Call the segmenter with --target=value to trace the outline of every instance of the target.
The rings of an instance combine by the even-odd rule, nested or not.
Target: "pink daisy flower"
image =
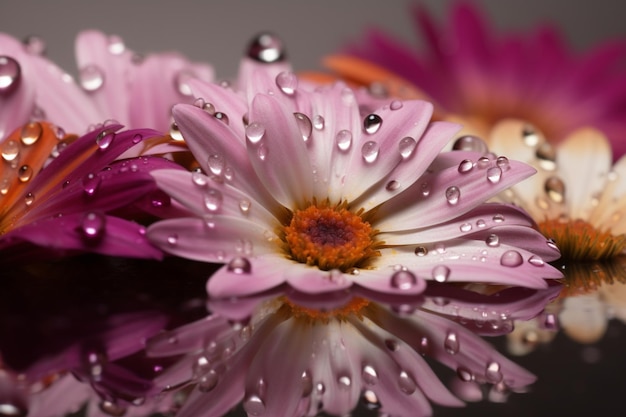
[[[203,172],[163,170],[151,173],[159,185],[187,215],[158,222],[148,228],[149,239],[166,252],[189,259],[226,264],[207,282],[210,296],[239,296],[263,291],[285,284],[308,294],[343,290],[355,285],[385,293],[418,294],[424,289],[426,280],[457,282],[477,281],[542,288],[547,285],[545,279],[560,278],[561,273],[545,262],[558,258],[560,252],[533,228],[534,224],[524,213],[511,205],[485,204],[486,200],[535,172],[524,164],[491,154],[462,151],[439,153],[460,127],[453,123],[430,121],[433,106],[423,101],[392,101],[363,117],[353,91],[341,83],[312,90],[297,87],[298,81],[285,62],[260,62],[258,50],[243,61],[237,90],[219,85],[197,82],[191,84],[200,106],[180,104],[173,108],[174,119]]]
[[[150,196],[160,192],[149,174],[149,170],[179,167],[172,162],[159,157],[145,157],[114,162],[117,157],[146,138],[158,136],[158,132],[150,130],[132,130],[117,132],[122,127],[115,124],[100,128],[78,139],[64,136],[63,131],[45,122],[31,122],[1,141],[0,182],[0,252],[3,261],[30,259],[34,250],[39,254],[58,255],[80,252],[93,252],[110,255],[136,257],[160,258],[163,254],[146,239],[144,226],[132,220],[130,211],[136,203],[145,206]]]
[[[363,39],[348,46],[341,54],[329,57],[325,64],[343,76],[365,84],[376,82],[387,84],[392,94],[426,97],[434,103],[437,116],[450,120],[463,121],[465,132],[483,136],[501,119],[511,117],[528,121],[544,132],[549,140],[558,142],[578,128],[589,125],[597,128],[609,138],[618,157],[626,151],[626,143],[623,139],[626,110],[626,71],[622,63],[626,55],[626,43],[620,40],[606,42],[582,54],[576,54],[566,45],[557,29],[544,25],[529,34],[494,35],[478,9],[465,1],[453,4],[446,22],[439,25],[423,7],[416,4],[411,9],[412,17],[425,42],[427,50],[421,52],[376,29],[371,29]]]
[[[331,305],[325,299],[322,310],[311,301],[304,305],[295,303],[288,297],[265,296],[256,300],[208,301],[214,315],[152,338],[147,344],[148,355],[159,357],[185,355],[154,381],[166,388],[186,391],[189,386],[195,387],[177,414],[181,417],[207,415],[220,416],[241,402],[248,415],[296,416],[315,415],[323,411],[333,415],[347,415],[360,402],[383,413],[396,416],[419,416],[432,414],[430,402],[455,407],[464,405],[445,386],[423,357],[431,358],[451,369],[467,391],[480,391],[482,385],[501,393],[522,390],[535,380],[534,376],[499,353],[472,330],[480,327],[495,334],[505,334],[511,330],[510,320],[536,315],[558,292],[558,287],[541,290],[511,288],[489,297],[443,284],[432,296],[425,295],[426,303],[438,307],[433,312],[412,298],[397,297],[391,305],[375,302],[357,295],[346,303]],[[248,321],[240,315],[239,306],[245,312],[253,312]]]
[[[13,115],[4,119],[5,125],[0,126],[0,137],[32,119],[50,121],[70,132],[82,134],[100,125],[107,120],[113,120],[129,128],[153,128],[165,134],[171,131],[171,106],[180,102],[192,102],[191,91],[188,84],[189,79],[196,78],[211,81],[215,75],[210,65],[191,62],[177,52],[158,53],[141,56],[126,47],[122,39],[114,35],[110,36],[94,30],[80,32],[76,39],[76,59],[78,66],[78,83],[71,75],[43,56],[45,47],[41,39],[32,38],[24,43],[6,34],[0,34],[0,102],[4,111]],[[165,139],[154,139],[141,145],[145,148],[157,145]],[[10,90],[15,93],[8,99],[3,95]]]

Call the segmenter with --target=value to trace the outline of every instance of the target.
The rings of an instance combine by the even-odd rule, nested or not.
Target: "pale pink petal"
[[[197,79],[191,79],[189,84],[194,96],[201,99],[204,103],[200,102],[207,111],[221,112],[227,116],[230,122],[231,118],[233,122],[228,124],[232,130],[237,141],[244,142],[245,134],[245,126],[243,122],[240,123],[240,119],[248,112],[248,106],[244,99],[243,94],[239,95],[229,87],[207,82]]]
[[[318,294],[345,290],[351,286],[353,282],[350,277],[336,270],[330,271],[323,271],[316,268],[318,267],[311,267],[293,262],[291,266],[285,271],[284,275],[287,283],[296,290],[310,294]]]
[[[368,270],[366,269],[360,270],[358,275],[352,277],[354,283],[360,286],[379,293],[383,293],[401,295],[417,295],[422,293],[426,287],[426,281],[419,275],[410,269],[404,268],[400,264],[396,265],[387,265],[375,270]]]
[[[221,335],[228,332],[232,332],[232,324],[225,318],[219,315],[212,315],[200,320],[196,321],[177,328],[174,331],[161,333],[147,340],[146,347],[146,352],[149,357],[159,357],[172,356],[199,350],[205,347],[206,340],[217,338]]]

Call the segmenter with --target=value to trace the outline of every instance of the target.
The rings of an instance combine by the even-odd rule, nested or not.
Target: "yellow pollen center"
[[[284,240],[286,244],[286,251],[293,260],[317,267],[323,270],[330,270],[337,269],[348,273],[353,267],[364,267],[368,258],[379,255],[373,236],[377,232],[372,230],[371,225],[359,215],[351,212],[341,205],[334,207],[310,205],[307,209],[295,211],[289,225],[284,227]]]
[[[279,310],[280,313],[285,315],[290,318],[307,322],[312,324],[317,322],[327,324],[331,320],[345,321],[350,317],[355,317],[359,319],[363,318],[363,311],[371,302],[367,300],[359,297],[352,298],[349,302],[342,306],[334,309],[326,310],[319,310],[298,305],[292,302],[285,297],[279,299],[284,303]]]
[[[595,261],[599,261],[611,259],[623,253],[626,248],[626,235],[613,235],[608,231],[600,231],[595,228],[584,220],[572,220],[564,222],[558,219],[551,219],[539,223],[539,229],[544,235],[554,239],[561,252],[561,256],[563,260],[582,262]]]

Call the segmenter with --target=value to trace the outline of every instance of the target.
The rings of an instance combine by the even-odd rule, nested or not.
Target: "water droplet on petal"
[[[225,113],[221,112],[215,112],[213,115],[214,117],[222,122],[227,125],[229,125],[229,119],[227,115]]]
[[[487,364],[486,367],[485,374],[486,378],[489,383],[497,383],[501,381],[503,377],[500,367],[499,363],[494,361]]]
[[[514,250],[509,250],[504,252],[501,257],[500,262],[502,266],[513,267],[517,267],[523,264],[523,257],[518,251]]]
[[[471,135],[467,135],[457,138],[453,145],[453,150],[469,151],[473,151],[483,153],[487,152],[488,149],[486,143],[479,137]]]
[[[32,192],[30,192],[26,194],[25,198],[25,202],[26,206],[31,206],[35,199],[35,198]]]
[[[365,132],[369,134],[373,134],[377,132],[380,128],[383,122],[381,117],[376,114],[369,114],[364,120],[364,126]]]
[[[313,391],[313,380],[309,371],[304,371],[301,376],[302,380],[302,397],[305,398],[309,397]]]
[[[401,155],[403,159],[406,159],[410,157],[415,149],[417,144],[416,140],[411,137],[405,137],[399,141],[399,150]]]
[[[420,256],[420,257],[424,256],[428,254],[428,250],[427,248],[422,246],[417,246],[419,247],[416,247],[414,252],[416,256]]]
[[[458,167],[458,172],[463,174],[466,173],[470,172],[473,168],[473,163],[470,159],[466,159],[462,161],[461,162]]]
[[[103,236],[105,228],[106,219],[105,215],[99,212],[87,212],[83,217],[81,221],[81,229],[84,236],[89,239],[97,239]]]
[[[545,141],[542,145],[537,148],[536,152],[536,156],[540,167],[548,171],[552,171],[556,169],[556,151],[552,145]]]
[[[400,109],[404,106],[403,105],[402,101],[398,100],[394,100],[390,102],[389,108],[394,111]]]
[[[127,412],[127,408],[113,401],[107,400],[102,400],[99,404],[99,409],[104,413],[112,417],[122,417]]]
[[[32,178],[33,174],[34,173],[32,168],[28,165],[22,165],[18,170],[18,177],[19,181],[23,183],[27,182]]]
[[[261,123],[257,122],[253,122],[248,125],[245,132],[247,139],[253,144],[258,143],[263,137],[265,133],[265,127]]]
[[[373,141],[366,141],[362,146],[361,150],[361,154],[365,162],[370,163],[375,162],[378,156],[379,152],[379,147],[377,143]]]
[[[103,72],[97,65],[91,64],[84,67],[80,70],[79,75],[80,83],[84,90],[89,92],[93,92],[99,90],[103,85],[105,81],[105,77]]]
[[[197,171],[193,171],[191,175],[192,183],[200,188],[204,188],[208,183],[208,177],[202,173]]]
[[[450,273],[450,268],[444,265],[438,265],[433,268],[432,273],[432,277],[436,282],[440,282],[441,283],[445,282],[449,279]]]
[[[565,198],[565,183],[559,178],[554,176],[547,179],[544,185],[544,189],[548,196],[553,202],[558,203],[563,203]]]
[[[2,147],[2,157],[4,160],[9,162],[15,160],[19,154],[19,149],[20,151],[19,145],[16,141],[12,140],[7,140]]]
[[[228,271],[238,275],[245,274],[250,274],[252,269],[252,265],[248,259],[244,257],[235,257],[228,263],[227,268]]]
[[[21,79],[21,68],[18,62],[11,57],[2,55],[0,58],[0,94],[4,95],[12,93],[19,84]]]
[[[532,255],[528,260],[529,263],[534,266],[541,267],[545,265],[545,261],[540,257],[536,255]]]
[[[33,55],[37,55],[41,56],[45,54],[46,50],[46,44],[43,38],[35,35],[30,35],[24,39],[23,43],[25,51]]]
[[[276,84],[281,91],[285,94],[290,96],[295,94],[297,88],[298,82],[297,76],[293,73],[288,71],[283,71],[277,75],[275,80]]]
[[[375,392],[371,390],[364,390],[361,395],[361,400],[364,406],[368,410],[379,410],[382,406]]]
[[[505,221],[505,219],[503,215],[501,214],[497,214],[493,216],[492,220],[496,223],[501,223]]]
[[[37,122],[30,122],[22,128],[20,137],[21,141],[24,145],[29,146],[35,143],[41,136],[43,132],[43,128],[41,124]]]
[[[504,156],[501,156],[497,158],[496,163],[497,167],[498,167],[503,171],[505,171],[509,169],[510,168],[510,164],[508,158]]]
[[[502,170],[500,167],[496,166],[497,167],[492,167],[487,170],[487,177],[488,181],[494,184],[499,182],[501,178],[502,174]]]
[[[337,381],[339,388],[345,390],[349,389],[352,383],[351,379],[349,375],[344,374],[338,376]]]
[[[247,214],[249,212],[251,205],[251,201],[247,199],[244,199],[239,202],[239,206],[240,210],[243,214]]]
[[[96,138],[96,143],[100,150],[106,150],[112,143],[116,135],[114,132],[110,132],[110,131],[105,130],[98,134]]]
[[[535,129],[532,125],[526,124],[522,130],[522,138],[525,145],[529,147],[534,147],[538,145],[540,140],[540,136],[537,133]]]
[[[366,364],[364,366],[363,364],[362,375],[362,379],[364,383],[371,386],[371,385],[375,385],[378,381],[378,376],[377,372],[374,367]]]
[[[491,247],[498,247],[500,244],[498,235],[494,234],[490,234],[486,239],[486,244]]]
[[[253,39],[248,47],[247,56],[257,61],[264,63],[272,63],[282,61],[285,59],[285,52],[282,41],[276,36],[270,33],[262,33]]]
[[[223,199],[222,193],[218,190],[212,188],[207,190],[204,196],[204,203],[206,208],[211,212],[215,212],[219,210],[221,206]]]
[[[207,163],[209,168],[210,172],[217,176],[221,175],[223,170],[225,166],[225,161],[222,155],[217,154],[209,155]]]
[[[313,126],[311,121],[309,117],[303,113],[295,112],[294,114],[304,142],[306,142],[310,139],[312,132]]]
[[[396,352],[399,348],[399,345],[397,341],[392,339],[386,339],[384,342],[388,350],[392,352]]]
[[[468,368],[461,366],[457,368],[457,375],[461,380],[465,382],[469,382],[474,380],[474,376],[471,371]]]
[[[401,371],[399,377],[398,381],[400,390],[405,394],[410,395],[414,393],[417,387],[416,383],[410,375],[405,371]]]
[[[479,158],[477,162],[477,167],[481,169],[483,169],[487,167],[490,163],[490,159],[488,157],[484,156],[483,156]]]
[[[458,202],[460,198],[460,190],[459,188],[455,186],[451,186],[446,189],[445,194],[446,199],[450,205],[456,205]]]
[[[85,195],[90,197],[94,195],[97,191],[101,183],[101,177],[94,174],[90,173],[83,178],[83,188]]]
[[[451,331],[449,332],[448,332],[444,341],[444,348],[448,353],[453,355],[459,352],[460,346],[460,342],[459,342],[457,334]]]
[[[316,130],[323,130],[325,125],[325,120],[321,115],[317,115],[314,117],[313,124],[313,125]]]
[[[392,274],[390,283],[392,287],[402,290],[408,290],[412,288],[417,285],[418,281],[417,277],[411,272],[407,270],[399,270]]]
[[[243,404],[243,407],[248,416],[260,416],[264,414],[266,409],[264,403],[260,397],[256,395],[252,395],[246,399]]]
[[[482,219],[480,219],[476,221],[476,225],[478,228],[482,228],[486,227],[486,222]]]
[[[132,141],[133,144],[137,144],[143,140],[143,136],[140,134],[138,133],[133,136]]]
[[[424,197],[425,197],[429,196],[430,192],[430,185],[427,183],[425,182],[420,185],[421,193]]]
[[[212,369],[200,377],[198,381],[198,390],[205,393],[212,391],[217,385],[219,377],[216,371]]]
[[[125,50],[125,46],[124,42],[122,38],[116,35],[112,35],[108,37],[108,49],[111,54],[116,55],[121,55]]]
[[[167,238],[167,241],[168,245],[173,247],[177,245],[178,243],[179,238],[177,234],[176,233],[172,233],[174,234],[170,234]]]
[[[394,191],[398,189],[399,188],[399,184],[397,181],[393,180],[387,183],[385,188],[386,188],[387,191]]]
[[[352,134],[350,131],[346,130],[342,130],[337,133],[336,138],[336,144],[339,150],[344,152],[348,150],[351,146],[352,142]]]

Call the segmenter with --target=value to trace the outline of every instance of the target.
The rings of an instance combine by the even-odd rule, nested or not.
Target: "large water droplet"
[[[378,157],[379,153],[379,146],[377,142],[371,141],[367,141],[362,145],[361,152],[362,157],[366,163],[371,163],[375,162]]]
[[[112,143],[115,138],[116,134],[114,132],[110,132],[110,131],[105,130],[101,132],[100,132],[96,138],[96,143],[100,150],[106,150]]]
[[[488,149],[486,143],[480,138],[476,136],[471,135],[468,135],[457,138],[453,145],[453,150],[469,151],[473,151],[483,153],[487,152]]]
[[[565,185],[563,181],[558,177],[552,176],[546,180],[544,185],[544,189],[548,196],[553,202],[558,203],[563,203],[565,198]]]
[[[432,272],[432,276],[435,281],[441,283],[445,282],[449,279],[450,273],[450,268],[444,265],[438,265],[433,268]]]
[[[82,218],[80,227],[84,236],[89,239],[97,239],[102,237],[105,230],[106,218],[104,214],[99,212],[88,212]]]
[[[514,250],[508,250],[502,254],[500,261],[501,265],[509,267],[517,267],[523,264],[523,257],[518,251]]]
[[[344,152],[350,149],[352,142],[352,133],[348,130],[343,129],[339,131],[336,136],[336,144],[339,150]]]
[[[487,177],[488,181],[494,184],[499,182],[501,178],[502,174],[502,169],[498,166],[494,166],[496,167],[492,167],[487,170]]]
[[[390,283],[392,287],[402,290],[408,290],[412,288],[417,285],[418,281],[417,277],[412,272],[405,270],[399,270],[392,274]]]
[[[217,176],[221,175],[225,167],[225,161],[223,156],[218,154],[211,154],[208,158],[207,164],[210,172]]]
[[[242,274],[250,274],[252,269],[252,265],[248,259],[244,257],[235,257],[229,262],[227,266],[227,270],[232,273],[241,275]]]
[[[105,81],[105,76],[102,70],[98,66],[91,64],[82,68],[79,73],[79,77],[80,83],[84,90],[90,92],[94,92],[100,89],[103,85]]]
[[[265,127],[261,123],[257,122],[253,122],[248,125],[245,132],[247,138],[251,143],[255,144],[259,142],[263,137],[265,133]]]
[[[277,75],[275,80],[276,84],[281,91],[285,94],[290,96],[295,94],[297,88],[298,82],[297,76],[293,73],[288,71],[283,71]]]
[[[402,158],[405,159],[409,158],[412,154],[417,144],[416,140],[411,137],[405,137],[400,140],[398,145],[399,147],[399,151]]]
[[[371,134],[373,134],[377,132],[380,128],[383,122],[381,117],[376,114],[369,114],[369,115],[365,117],[363,124],[366,133]]]
[[[473,168],[473,163],[470,159],[466,159],[462,161],[461,161],[458,167],[458,172],[463,174],[466,173],[470,172]]]
[[[269,33],[262,33],[254,38],[248,47],[247,56],[255,60],[264,63],[272,63],[281,61],[285,59],[285,52],[282,41],[276,35]]]
[[[22,165],[18,170],[18,180],[23,183],[28,182],[32,177],[34,173],[33,169],[28,165]]]
[[[24,145],[29,146],[35,143],[41,136],[43,132],[43,128],[41,124],[37,122],[30,122],[23,127],[21,131],[20,137],[21,141]]]
[[[460,198],[460,190],[457,186],[452,186],[447,188],[445,192],[445,196],[447,201],[450,205],[456,205],[458,202]]]
[[[313,125],[316,130],[323,130],[325,126],[325,121],[324,117],[320,115],[316,115],[313,120]]]
[[[265,404],[259,396],[255,395],[252,395],[246,399],[243,404],[244,409],[249,416],[262,416],[265,412]]]
[[[496,165],[503,171],[508,171],[506,170],[510,169],[510,163],[507,157],[503,156],[499,156],[496,161]]]
[[[293,117],[295,117],[304,142],[306,142],[310,139],[312,132],[313,126],[311,121],[309,117],[303,113],[295,112]]]
[[[0,56],[0,94],[4,95],[12,93],[19,84],[21,77],[21,68],[18,62],[11,57],[2,55],[4,56]]]
[[[214,212],[218,211],[221,207],[223,199],[222,193],[216,189],[211,188],[206,191],[204,198],[204,202],[205,206],[209,212]]]
[[[2,147],[2,157],[4,160],[9,162],[15,160],[19,154],[19,149],[20,151],[19,145],[16,141],[12,140],[7,140]]]
[[[498,235],[494,234],[490,234],[486,239],[486,244],[491,247],[498,247],[500,244]]]
[[[444,348],[448,353],[453,355],[459,352],[460,346],[460,342],[459,342],[457,334],[455,332],[449,331],[451,332],[448,332],[444,341]]]
[[[400,390],[404,393],[408,395],[412,394],[416,391],[417,386],[415,382],[411,376],[405,371],[401,371],[399,377],[398,382]]]
[[[363,365],[362,374],[362,379],[364,383],[371,386],[371,385],[375,385],[378,381],[378,374],[374,367],[370,365],[365,364]]]

